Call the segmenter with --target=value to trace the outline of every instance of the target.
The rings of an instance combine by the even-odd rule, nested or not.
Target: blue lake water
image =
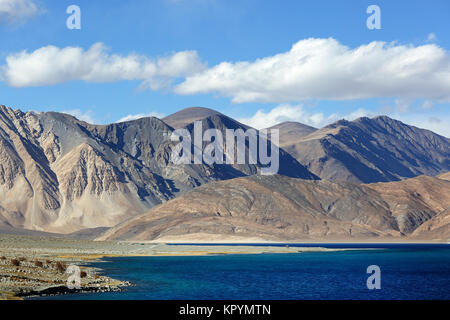
[[[45,299],[209,299],[348,299],[450,299],[450,245],[385,245],[319,244],[323,247],[342,248],[357,248],[357,250],[333,252],[314,252],[286,254],[232,255],[198,256],[192,257],[131,257],[111,258],[91,265],[103,268],[105,274],[114,278],[131,281],[135,285],[120,292],[106,293],[76,294],[54,297],[45,297]],[[367,290],[366,281],[369,276],[365,271],[369,265],[378,265],[381,269],[381,290]],[[318,246],[311,244],[299,244],[296,246]]]

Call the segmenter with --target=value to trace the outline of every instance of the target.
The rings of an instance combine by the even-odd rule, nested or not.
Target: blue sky
[[[202,106],[212,108],[259,128],[286,120],[298,121],[319,127],[341,118],[386,114],[408,123],[433,130],[449,137],[450,75],[450,1],[349,1],[199,0],[114,0],[104,1],[0,0],[0,103],[23,110],[68,112],[90,122],[105,123],[147,115],[164,116],[190,106]],[[377,4],[381,10],[381,30],[369,30],[366,25],[368,5]],[[74,4],[81,8],[81,30],[68,30],[66,7]]]

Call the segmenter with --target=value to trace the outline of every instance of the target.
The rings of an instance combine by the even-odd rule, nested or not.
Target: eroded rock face
[[[322,179],[360,183],[367,183],[396,181],[424,174],[433,176],[450,170],[450,139],[436,134],[430,131],[410,126],[385,116],[370,118],[360,118],[354,121],[342,120],[318,130],[289,143],[284,143],[282,147],[312,172]]]
[[[437,240],[450,242],[450,209],[446,209],[448,210],[443,211],[421,225],[413,232],[412,236],[417,239],[424,240]]]
[[[435,230],[434,239],[445,239],[450,236],[449,232],[448,209],[450,205],[450,182],[432,177],[419,177],[398,182],[363,185],[342,182],[318,181],[310,181],[279,176],[253,176],[231,180],[209,183],[154,208],[146,214],[126,222],[106,232],[100,239],[149,240],[165,240],[173,238],[182,239],[184,235],[192,239],[195,234],[199,235],[199,241],[207,241],[208,235],[222,236],[224,240],[238,236],[244,239],[257,237],[269,240],[346,240],[403,239],[426,233],[428,229]]]
[[[132,121],[107,125],[91,125],[66,114],[51,112],[43,113],[23,112],[0,105],[0,225],[44,231],[68,233],[87,228],[111,227],[125,220],[145,212],[152,207],[210,181],[228,179],[258,173],[258,166],[241,166],[200,164],[174,165],[169,161],[174,144],[170,139],[173,128],[157,118],[144,118]],[[312,174],[288,154],[284,153],[281,157],[282,161],[288,160],[286,175],[314,178]],[[213,119],[205,129],[215,127],[221,130],[241,124],[221,115]]]
[[[438,178],[425,176],[420,176],[415,178],[397,182],[369,184],[368,187],[374,189],[383,199],[388,204],[390,212],[396,218],[400,230],[407,235],[412,233],[423,224],[439,215],[450,207],[450,191],[449,182]]]
[[[80,121],[68,115],[53,113],[27,113],[0,106],[0,179],[1,223],[5,226],[57,232],[72,232],[80,229],[103,226],[112,226],[126,219],[145,211],[149,208],[193,187],[193,185],[177,179],[176,175],[163,177],[163,167],[154,157],[156,153],[167,153],[169,148],[166,136],[173,129],[154,117],[131,122],[106,126],[94,126]],[[182,169],[180,173],[198,180],[199,185],[211,179],[195,168]]]

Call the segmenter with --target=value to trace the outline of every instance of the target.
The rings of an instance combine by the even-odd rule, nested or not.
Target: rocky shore
[[[89,262],[100,261],[105,257],[134,256],[159,256],[229,254],[293,253],[308,251],[333,251],[333,249],[315,248],[303,248],[284,246],[280,247],[260,246],[231,246],[223,245],[217,246],[175,245],[169,245],[162,243],[138,242],[98,241],[12,235],[0,234],[0,299],[18,299],[31,296],[65,294],[77,292],[104,292],[121,290],[132,283],[121,281],[102,275],[102,270],[89,266]],[[72,290],[68,288],[67,283],[69,275],[66,271],[71,264],[80,268],[81,288]]]
[[[75,245],[78,241],[66,241],[59,239],[49,239],[18,236],[0,235],[0,299],[18,299],[31,296],[65,294],[79,292],[98,292],[117,291],[131,283],[116,280],[103,275],[99,269],[87,266],[88,263],[99,259],[105,251],[92,249],[82,250],[79,245]],[[67,269],[71,264],[80,268],[80,289],[69,289],[67,283],[69,276]],[[57,248],[59,242],[61,247]]]

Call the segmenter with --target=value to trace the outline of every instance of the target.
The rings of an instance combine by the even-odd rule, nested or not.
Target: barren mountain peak
[[[298,122],[292,121],[286,121],[273,126],[267,129],[271,130],[274,129],[279,129],[279,137],[280,147],[288,146],[300,140],[304,137],[309,135],[318,130],[318,129]]]
[[[162,119],[165,122],[171,126],[176,129],[184,127],[189,124],[197,120],[202,120],[205,118],[216,115],[222,115],[221,113],[212,109],[201,107],[190,107],[179,111]]]

